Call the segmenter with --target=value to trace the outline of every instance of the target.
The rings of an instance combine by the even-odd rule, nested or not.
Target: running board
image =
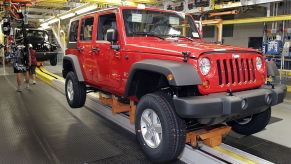
[[[271,164],[273,163],[238,149],[222,143],[221,145],[213,148],[206,145],[200,142],[197,149],[193,149],[190,145],[186,145],[184,150],[178,159],[186,163],[194,163],[201,164],[199,163],[216,164],[224,164],[228,163],[243,164]],[[98,94],[94,93],[89,93],[91,94],[87,94],[87,98],[85,106],[95,113],[96,113],[117,124],[123,128],[131,132],[131,133],[135,133],[135,128],[133,124],[130,124],[129,117],[124,114],[112,114],[111,108],[109,106],[105,106],[100,103],[98,99]],[[55,80],[50,84],[55,88],[64,94],[65,89],[63,80]]]

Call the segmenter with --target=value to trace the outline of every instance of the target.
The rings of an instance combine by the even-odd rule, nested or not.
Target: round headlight
[[[201,70],[202,75],[207,75],[209,72],[211,68],[211,64],[209,59],[207,58],[203,58],[199,60],[200,72]]]
[[[262,59],[260,57],[256,57],[256,66],[257,70],[261,70],[262,66]]]

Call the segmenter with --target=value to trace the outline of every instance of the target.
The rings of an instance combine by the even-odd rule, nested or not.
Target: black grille
[[[49,52],[49,49],[47,48],[48,47],[42,44],[40,45],[33,45],[33,49],[37,51],[38,52]]]
[[[241,59],[219,59],[216,61],[217,65],[217,69],[219,85],[231,84],[243,82],[254,81],[255,79],[255,73],[253,59],[239,58]]]

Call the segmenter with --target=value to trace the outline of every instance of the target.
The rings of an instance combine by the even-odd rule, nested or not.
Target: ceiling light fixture
[[[44,30],[49,29],[51,27],[47,24],[49,23],[43,23],[39,26],[42,26],[40,28]]]
[[[92,5],[87,7],[86,7],[76,11],[76,12],[78,15],[84,13],[88,12],[92,10],[97,9],[97,5],[95,4]]]
[[[70,13],[60,16],[60,18],[61,20],[69,18],[75,16],[75,13]]]

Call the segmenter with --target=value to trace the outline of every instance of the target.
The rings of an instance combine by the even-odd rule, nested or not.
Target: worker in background
[[[37,64],[36,56],[36,52],[33,48],[32,44],[29,44],[29,51],[31,62],[30,70],[29,71],[32,76],[33,82],[31,83],[35,85],[36,83],[36,76],[35,71]]]
[[[22,91],[21,85],[21,74],[24,73],[25,73],[25,80],[27,90],[29,87],[29,68],[31,65],[31,60],[30,53],[25,53],[25,46],[21,45],[17,45],[19,46],[14,47],[12,52],[14,57],[13,63],[14,73],[16,73],[17,85],[17,91],[20,92]]]

